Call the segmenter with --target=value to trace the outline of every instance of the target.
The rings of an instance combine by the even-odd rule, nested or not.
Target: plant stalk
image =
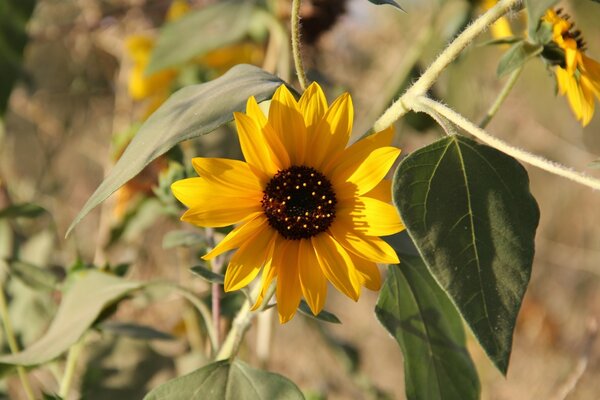
[[[292,4],[291,21],[291,36],[292,50],[296,72],[300,86],[303,91],[307,88],[308,84],[301,56],[300,41],[300,12],[301,0],[293,0]]]
[[[503,103],[513,88],[519,77],[524,67],[521,67],[512,72],[512,73],[494,102],[490,107],[484,117],[479,124],[479,127],[483,129],[486,127],[496,114]]]

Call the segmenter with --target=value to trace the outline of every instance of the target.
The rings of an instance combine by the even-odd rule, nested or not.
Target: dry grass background
[[[90,262],[96,253],[100,209],[88,216],[69,239],[62,238],[68,225],[101,180],[110,162],[110,143],[113,132],[123,130],[138,117],[135,105],[126,97],[125,81],[128,64],[121,51],[124,36],[152,27],[168,3],[159,1],[40,0],[31,25],[32,40],[26,49],[26,65],[31,80],[13,90],[0,150],[0,171],[18,201],[38,202],[51,211],[56,227],[45,255],[35,254],[46,265],[69,265],[77,255]],[[504,379],[492,366],[471,338],[470,345],[482,382],[484,399],[552,399],[567,387],[585,361],[585,367],[569,399],[600,399],[600,340],[590,341],[590,323],[600,320],[600,194],[527,166],[531,181],[531,189],[542,210],[532,278],[518,322],[508,376]],[[332,291],[327,307],[344,321],[340,326],[319,327],[301,316],[284,326],[271,324],[273,340],[265,367],[289,377],[303,389],[315,393],[329,393],[328,399],[374,399],[375,387],[396,399],[403,399],[402,353],[372,315],[377,294],[367,292],[356,305]],[[359,0],[349,1],[349,12],[310,50],[308,64],[326,80],[333,94],[348,89],[354,96],[357,134],[367,130],[384,105],[380,100],[438,4],[430,1],[405,1],[406,15]],[[599,177],[587,164],[600,156],[600,115],[583,130],[572,116],[565,99],[554,95],[554,82],[539,60],[529,62],[521,78],[488,130],[513,144]],[[86,356],[90,366],[83,378],[91,382],[98,373],[106,378],[103,389],[90,384],[84,399],[140,398],[145,385],[153,386],[190,366],[179,356],[187,350],[184,341],[151,344],[94,336]],[[473,47],[443,75],[434,91],[446,102],[477,122],[503,85],[496,77],[495,70],[502,48]],[[137,279],[168,278],[204,291],[203,283],[190,279],[186,253],[161,249],[162,234],[181,225],[160,217],[152,228],[109,251],[105,258],[112,262],[133,261],[130,277]],[[185,308],[178,299],[168,297],[162,304],[130,300],[119,312],[119,317],[141,321],[167,331],[177,330]],[[590,55],[600,58],[600,6],[589,1],[564,2],[586,37]],[[442,135],[435,127],[419,133],[401,121],[397,141],[405,155]],[[447,32],[465,3],[453,1],[436,21],[439,32]],[[331,340],[351,344],[361,357],[357,370],[351,371],[349,360],[331,345]],[[217,133],[203,139],[204,148],[237,147],[230,134]],[[430,62],[447,39],[436,35],[422,57],[423,66]],[[258,365],[261,361],[254,351],[258,338],[253,329],[243,356]],[[56,384],[45,372],[34,373],[36,381],[51,388]],[[10,380],[9,387],[18,399],[18,382]]]

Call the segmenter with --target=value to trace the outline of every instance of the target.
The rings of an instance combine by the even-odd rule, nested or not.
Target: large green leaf
[[[9,355],[0,356],[0,364],[34,366],[54,359],[75,344],[105,308],[132,291],[141,287],[140,283],[123,280],[114,276],[91,270],[83,273],[85,275],[73,283],[70,289],[63,298],[53,322],[44,336],[21,352]]]
[[[26,30],[26,26],[35,6],[35,0],[2,0],[0,3],[0,105],[0,116],[3,115],[13,86],[15,82],[22,74],[22,56],[24,48],[28,40]]]
[[[175,93],[144,123],[119,160],[101,184],[87,201],[68,229],[67,235],[82,218],[124,184],[139,173],[145,166],[180,142],[208,133],[227,122],[233,120],[233,112],[244,110],[247,99],[254,95],[259,102],[271,97],[277,87],[284,83],[279,78],[256,67],[248,65],[237,65],[221,77],[209,82],[183,88]]]
[[[225,360],[210,364],[189,374],[172,380],[156,388],[145,396],[143,400],[174,400],[178,399],[195,400],[203,400],[207,399],[216,400],[287,400],[304,399],[303,395],[294,383],[280,375],[255,369],[238,360],[231,361]]]
[[[247,34],[251,19],[249,16],[254,6],[252,1],[234,1],[221,2],[192,11],[181,18],[165,25],[161,31],[151,57],[146,73],[150,74],[167,68],[176,66],[186,62],[195,57],[201,56],[210,51],[238,41]]]
[[[400,265],[390,265],[387,277],[379,296],[375,312],[378,319],[399,344],[403,352],[406,395],[408,399],[439,400],[466,400],[478,398],[480,389],[477,373],[465,346],[465,336],[461,318],[447,296],[435,281],[419,256],[400,255],[401,261]]]
[[[534,252],[534,238],[539,219],[539,209],[529,190],[529,181],[525,169],[514,159],[495,149],[458,135],[454,135],[442,139],[415,152],[402,161],[394,175],[393,198],[410,235],[435,279],[448,294],[492,361],[503,374],[507,371],[516,319],[530,276]]]

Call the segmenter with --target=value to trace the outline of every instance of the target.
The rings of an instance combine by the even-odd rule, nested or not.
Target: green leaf
[[[448,294],[490,358],[503,374],[507,371],[516,319],[530,276],[534,252],[534,238],[539,219],[539,208],[529,189],[529,182],[526,170],[513,158],[495,149],[458,135],[444,138],[413,153],[403,160],[395,173],[393,185],[393,198],[409,234],[434,277]]]
[[[58,277],[49,270],[27,262],[16,259],[7,260],[10,270],[13,275],[21,280],[24,284],[33,289],[39,290],[50,291],[55,290],[58,283]]]
[[[172,380],[156,388],[145,396],[143,400],[166,400],[170,399],[203,400],[207,399],[216,400],[289,400],[304,399],[303,395],[295,384],[283,376],[256,369],[239,360],[230,361],[225,360],[210,364],[189,374]]]
[[[0,77],[0,117],[4,114],[14,83],[23,75],[22,66],[23,51],[28,39],[26,29],[27,23],[31,16],[35,5],[35,0],[4,0],[0,2]]]
[[[128,281],[96,271],[82,272],[83,277],[74,282],[70,289],[64,296],[55,317],[46,333],[37,341],[29,346],[21,352],[9,355],[0,356],[0,364],[32,366],[45,363],[55,358],[67,350],[80,339],[83,334],[96,320],[103,310],[130,292],[141,287],[140,283]]]
[[[323,309],[319,314],[315,315],[313,314],[308,305],[304,300],[301,300],[300,305],[299,303],[298,311],[307,316],[311,318],[315,319],[319,321],[338,324],[342,324],[338,317],[334,314]]]
[[[167,333],[155,329],[151,327],[137,324],[117,322],[113,321],[105,321],[98,325],[98,328],[103,331],[112,333],[117,335],[130,337],[132,338],[146,340],[174,340],[175,337]]]
[[[600,169],[600,159],[596,160],[594,160],[594,161],[588,164],[588,166],[589,168]]]
[[[185,230],[175,230],[167,233],[163,236],[162,246],[164,249],[168,249],[182,246],[183,247],[192,247],[197,245],[206,244],[206,237],[196,232]]]
[[[190,268],[191,272],[200,277],[206,281],[210,283],[215,283],[223,285],[224,283],[224,275],[216,273],[201,265]]]
[[[488,40],[477,45],[479,46],[502,45],[510,44],[514,44],[523,40],[521,37],[512,36],[510,37],[505,37]]]
[[[11,205],[1,210],[0,211],[0,218],[16,218],[20,217],[25,218],[35,218],[41,215],[47,211],[44,208],[38,205],[30,203],[19,204]]]
[[[145,166],[180,142],[203,135],[232,120],[234,111],[244,111],[247,99],[254,95],[259,102],[271,97],[277,87],[284,83],[279,78],[256,67],[248,65],[238,65],[219,78],[203,84],[186,87],[176,92],[144,123],[123,154],[106,178],[87,201],[68,229],[66,235],[93,209],[129,180],[136,176]]]
[[[466,400],[479,398],[480,387],[475,367],[466,348],[464,330],[460,316],[446,295],[428,271],[424,263],[419,257],[400,254],[401,261],[400,265],[390,265],[386,279],[378,299],[375,311],[380,322],[396,340],[402,349],[404,364],[406,395],[407,399],[440,400]]]
[[[402,11],[405,11],[396,1],[392,0],[367,0],[371,3],[377,5],[390,5]]]
[[[224,1],[192,11],[175,21],[166,24],[161,30],[155,47],[152,52],[149,64],[146,70],[146,74],[151,74],[167,68],[177,66],[190,60],[195,57],[202,56],[208,52],[239,41],[248,33],[250,18],[254,5],[252,1]]]
[[[528,24],[529,37],[535,37],[536,32],[540,24],[540,20],[547,10],[556,4],[559,0],[525,0],[525,6],[527,10]]]
[[[497,70],[497,75],[500,77],[510,73],[523,66],[526,61],[542,53],[544,47],[540,44],[533,44],[523,40],[514,44],[501,58]]]

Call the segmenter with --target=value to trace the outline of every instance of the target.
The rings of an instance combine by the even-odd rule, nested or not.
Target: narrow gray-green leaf
[[[467,400],[479,398],[480,387],[476,370],[466,348],[464,330],[460,316],[444,292],[435,281],[419,256],[400,255],[401,265],[390,265],[388,274],[378,299],[375,311],[378,319],[399,344],[403,353],[406,394],[407,399],[422,400]]]
[[[0,356],[0,364],[32,366],[42,364],[55,358],[70,348],[94,322],[105,308],[132,291],[141,287],[140,283],[129,281],[96,271],[82,272],[86,275],[76,281],[64,296],[57,312],[47,332],[37,341],[18,353]]]
[[[138,324],[120,322],[110,321],[105,321],[98,325],[98,328],[103,331],[112,333],[118,335],[144,340],[174,340],[175,337],[167,333],[157,330],[152,327]]]
[[[512,72],[521,67],[530,59],[540,54],[543,50],[543,46],[540,44],[533,44],[523,40],[514,44],[502,57],[499,62],[497,70],[497,75],[501,77]]]
[[[591,168],[600,169],[600,159],[596,160],[595,160],[588,164],[588,167]]]
[[[189,374],[172,380],[156,388],[145,396],[143,400],[176,400],[180,399],[193,400],[274,400],[300,400],[305,398],[295,384],[283,376],[265,371],[252,368],[245,363],[238,360],[232,362],[225,360],[210,364]]]
[[[202,265],[198,265],[191,268],[190,270],[196,275],[200,277],[206,281],[210,283],[224,284],[224,275],[220,274],[214,272]]]
[[[367,0],[371,3],[377,5],[390,5],[402,11],[405,11],[396,1],[392,0]]]
[[[202,244],[206,244],[206,236],[198,233],[186,230],[174,230],[174,231],[167,232],[163,238],[162,245],[163,249],[168,249],[181,246],[184,247],[190,247]]]
[[[56,289],[56,285],[58,284],[58,277],[49,270],[50,269],[40,267],[36,265],[16,259],[11,259],[6,261],[10,269],[11,274],[21,280],[26,285],[33,289],[49,291]]]
[[[323,310],[318,314],[316,315],[313,314],[308,305],[304,300],[301,300],[300,304],[298,308],[298,311],[307,316],[311,318],[315,319],[319,321],[331,323],[340,324],[341,322],[337,316],[329,311]]]
[[[393,198],[410,235],[435,279],[448,294],[492,361],[503,374],[507,371],[516,319],[530,276],[534,252],[534,238],[539,219],[539,208],[529,189],[529,181],[525,169],[513,158],[495,149],[458,135],[444,138],[413,153],[403,160],[395,173],[393,185]]]
[[[20,217],[27,218],[35,218],[41,215],[47,211],[44,208],[38,205],[31,203],[24,203],[22,204],[17,204],[11,205],[1,210],[0,211],[0,218],[16,218]]]
[[[527,10],[528,21],[528,25],[529,37],[535,37],[536,32],[541,20],[542,16],[545,14],[546,10],[550,8],[556,4],[559,0],[525,0],[525,6]]]
[[[194,10],[175,21],[167,23],[161,30],[155,47],[152,52],[150,61],[145,73],[149,74],[184,63],[195,57],[199,57],[211,51],[238,41],[247,35],[250,20],[249,16],[254,6],[252,1],[224,1]]]
[[[144,123],[123,154],[101,184],[87,201],[68,229],[67,234],[93,209],[129,180],[136,176],[145,166],[180,142],[203,135],[232,120],[234,111],[243,111],[248,98],[253,95],[259,102],[271,97],[277,87],[284,83],[279,78],[256,67],[248,65],[237,65],[221,77],[209,82],[183,88],[175,93]]]

